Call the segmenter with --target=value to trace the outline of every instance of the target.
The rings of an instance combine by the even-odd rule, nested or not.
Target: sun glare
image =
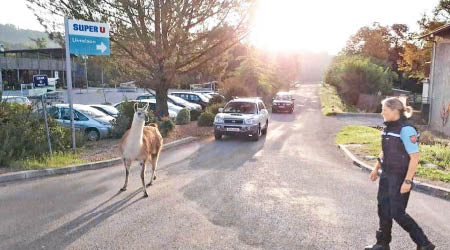
[[[251,38],[252,43],[261,48],[277,51],[293,51],[304,50],[319,51],[327,49],[326,45],[321,40],[320,32],[322,32],[319,27],[325,26],[328,19],[318,15],[323,12],[315,1],[287,0],[260,0],[257,10],[255,12],[254,26]]]

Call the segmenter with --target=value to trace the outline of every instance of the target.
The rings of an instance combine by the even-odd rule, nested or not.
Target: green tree
[[[47,40],[43,37],[39,38],[28,38],[35,43],[31,47],[31,48],[36,49],[42,49],[47,48]]]
[[[369,94],[374,95],[380,92],[385,95],[391,93],[393,82],[397,79],[397,74],[388,67],[384,67],[374,63],[369,57],[359,56],[338,56],[327,70],[324,77],[324,82],[331,85],[335,86],[342,98],[347,104],[356,105],[360,94]]]
[[[102,1],[82,0],[67,1],[39,0],[27,0],[31,9],[37,14],[43,11],[54,14],[47,17],[39,16],[39,20],[50,34],[54,34],[58,23],[54,21],[56,17],[60,17],[59,24],[63,16],[92,21],[106,22],[110,24],[110,38],[113,44],[112,50],[120,59],[121,65],[133,72],[135,76],[140,78],[139,82],[143,87],[155,89],[157,102],[157,111],[159,115],[168,116],[167,97],[167,90],[172,86],[176,76],[199,69],[207,62],[235,45],[248,34],[247,26],[250,12],[248,11],[253,5],[254,0],[220,0],[198,1],[140,0],[106,0]]]

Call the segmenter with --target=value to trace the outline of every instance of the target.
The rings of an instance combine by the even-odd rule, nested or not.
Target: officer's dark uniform
[[[413,241],[419,246],[426,246],[430,244],[422,229],[419,226],[405,211],[408,201],[410,193],[401,194],[400,190],[406,176],[409,167],[410,157],[406,150],[400,137],[400,132],[404,126],[411,126],[402,120],[391,122],[385,122],[386,126],[382,134],[382,141],[383,159],[381,165],[382,173],[380,179],[378,194],[378,213],[380,221],[380,227],[376,234],[377,244],[385,246],[388,246],[391,241],[391,231],[393,219],[405,230],[409,233]]]

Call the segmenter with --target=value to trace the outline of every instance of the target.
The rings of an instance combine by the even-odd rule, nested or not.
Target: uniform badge
[[[415,144],[415,142],[416,144],[418,140],[416,135],[412,135],[414,136],[410,136],[410,138],[411,142]]]

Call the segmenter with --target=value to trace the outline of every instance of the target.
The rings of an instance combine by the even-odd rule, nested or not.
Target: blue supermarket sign
[[[68,20],[69,32],[68,30],[69,40],[69,49],[71,54],[84,55],[97,55],[110,56],[109,25],[105,23],[101,23],[91,22],[79,20]]]

